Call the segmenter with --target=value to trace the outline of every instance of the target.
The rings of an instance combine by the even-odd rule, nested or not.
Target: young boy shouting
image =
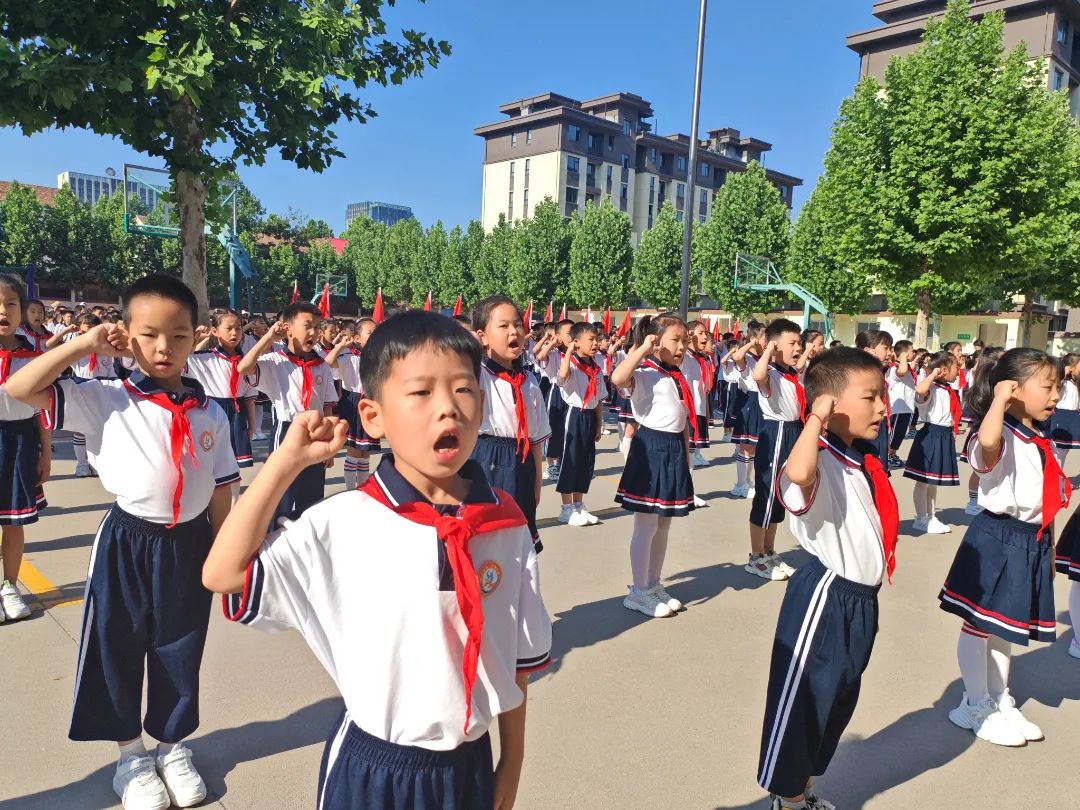
[[[513,805],[523,760],[527,674],[548,665],[552,629],[540,594],[536,556],[525,518],[510,496],[489,486],[480,466],[469,460],[483,416],[480,343],[453,320],[425,311],[409,311],[386,320],[371,336],[360,359],[365,396],[360,405],[365,431],[374,438],[386,438],[393,448],[362,488],[333,496],[305,511],[294,523],[267,538],[263,532],[281,495],[304,469],[333,456],[345,443],[346,423],[310,411],[299,415],[239,502],[218,537],[204,568],[203,582],[224,595],[228,618],[270,630],[297,629],[341,690],[347,713],[328,739],[318,789],[318,806],[324,810],[420,808],[430,810],[509,810]],[[501,757],[493,769],[488,727],[498,716]],[[389,572],[357,589],[357,571]]]
[[[588,512],[583,502],[584,495],[589,491],[595,468],[596,446],[602,436],[603,402],[607,395],[601,367],[594,360],[598,332],[592,323],[575,323],[571,331],[571,343],[568,351],[563,355],[556,379],[556,383],[567,407],[560,468],[556,489],[561,495],[562,505],[559,520],[571,526],[579,527],[598,524],[600,519]]]
[[[778,477],[777,490],[783,506],[792,514],[791,531],[812,558],[791,577],[783,600],[774,641],[757,782],[772,794],[772,810],[832,810],[833,805],[814,796],[812,778],[824,773],[856,706],[862,675],[868,664],[878,626],[877,592],[884,577],[893,575],[898,522],[897,501],[874,446],[885,412],[883,376],[879,360],[864,351],[841,347],[824,352],[808,364],[805,395],[811,404],[803,429]]]
[[[116,501],[99,527],[90,558],[69,737],[74,740],[111,740],[119,743],[119,762],[112,783],[126,810],[162,810],[172,803],[187,808],[204,800],[206,789],[182,741],[198,728],[199,674],[212,598],[201,582],[202,567],[215,534],[231,507],[231,485],[240,480],[227,417],[218,404],[208,399],[198,381],[180,376],[194,347],[197,306],[195,295],[178,279],[152,274],[136,281],[123,293],[125,330],[114,324],[100,325],[33,360],[8,380],[7,394],[36,407],[51,410],[54,428],[83,432],[90,459]],[[64,369],[92,353],[105,357],[133,354],[139,368],[126,379],[56,380]],[[145,750],[143,730],[159,741],[155,756]],[[141,714],[144,669],[147,677],[147,709]]]

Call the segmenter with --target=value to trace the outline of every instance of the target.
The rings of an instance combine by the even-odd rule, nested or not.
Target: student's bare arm
[[[1003,380],[995,385],[993,400],[978,429],[978,440],[982,453],[983,463],[989,466],[997,457],[1001,448],[1004,416],[1013,396],[1019,387],[1015,380]]]
[[[531,443],[530,450],[535,468],[536,473],[535,478],[534,493],[536,502],[538,506],[542,497],[543,475],[543,442]]]
[[[210,523],[213,537],[215,537],[229,514],[232,504],[232,485],[218,486],[212,494],[208,509]]]
[[[811,411],[787,461],[786,469],[788,478],[795,484],[802,488],[807,498],[811,495],[813,486],[817,477],[817,467],[819,455],[818,441],[826,426],[836,404],[836,399],[828,394],[816,397],[811,407]]]
[[[65,368],[92,352],[107,356],[122,356],[127,347],[127,336],[114,324],[103,324],[93,328],[84,334],[64,344],[37,357],[10,377],[5,384],[5,389],[10,396],[37,409],[47,409],[51,403],[49,389]]]
[[[618,387],[626,387],[633,377],[634,372],[643,361],[653,353],[657,342],[656,335],[647,335],[641,345],[633,348],[626,357],[613,371],[611,376],[612,384]]]
[[[257,363],[259,357],[269,351],[274,341],[285,335],[285,324],[279,321],[272,325],[268,330],[248,352],[246,353],[236,368],[241,375],[254,373]]]
[[[563,381],[568,379],[570,375],[571,358],[578,349],[578,342],[574,340],[563,355],[558,372],[558,380]]]
[[[751,373],[751,377],[761,390],[762,387],[767,393],[768,389],[768,375],[769,365],[773,355],[777,349],[777,343],[771,340],[766,346],[764,351],[761,357],[754,367]]]
[[[300,414],[294,419],[279,448],[272,453],[251,484],[229,513],[220,528],[203,568],[203,585],[216,593],[235,593],[243,590],[247,566],[264,541],[267,527],[282,496],[301,471],[312,464],[324,463],[344,446],[348,424],[338,419],[324,417],[312,410]]]
[[[515,803],[524,758],[528,673],[521,673],[516,676],[516,682],[523,694],[522,702],[517,708],[499,715],[500,758],[495,772],[495,800],[494,804],[495,810],[512,810]]]
[[[939,379],[942,374],[942,368],[937,368],[927,374],[916,384],[916,394],[920,401],[925,401],[929,394],[931,388],[934,382]]]
[[[51,474],[52,453],[51,444],[52,431],[41,422],[40,418],[37,423],[41,448],[38,466],[38,484],[42,485],[46,483]]]
[[[338,338],[332,350],[325,356],[324,360],[332,369],[338,369],[338,360],[341,353],[352,341],[352,337],[346,333],[343,332]]]
[[[51,349],[64,343],[64,338],[69,334],[77,330],[77,326],[72,325],[64,328],[64,329],[57,332],[45,342],[46,348]]]

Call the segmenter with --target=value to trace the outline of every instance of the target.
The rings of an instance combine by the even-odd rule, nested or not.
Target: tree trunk
[[[189,97],[184,95],[174,104],[169,114],[175,149],[180,157],[171,166],[175,179],[177,202],[179,207],[180,237],[182,256],[182,278],[195,294],[199,308],[199,323],[207,323],[209,316],[206,262],[205,217],[206,186],[201,175],[190,167],[197,164],[202,149],[203,137],[197,112]]]
[[[929,321],[931,314],[931,295],[928,289],[917,290],[916,299],[917,314],[915,327],[914,344],[917,347],[924,347],[929,349],[928,343]]]
[[[1018,347],[1026,347],[1030,345],[1030,335],[1032,323],[1033,295],[1029,292],[1024,293],[1024,302],[1022,307],[1021,330],[1018,341]]]

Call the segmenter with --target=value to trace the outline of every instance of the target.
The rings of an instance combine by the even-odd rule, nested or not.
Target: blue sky
[[[421,79],[386,89],[377,87],[366,93],[380,115],[367,125],[339,124],[339,145],[346,154],[322,174],[308,173],[272,156],[263,167],[241,167],[241,175],[270,211],[284,212],[291,207],[342,230],[346,203],[370,199],[411,205],[422,223],[462,224],[481,214],[482,140],[471,133],[475,126],[500,120],[498,104],[550,90],[581,99],[621,91],[635,92],[653,103],[659,133],[689,132],[698,0],[626,0],[522,2],[518,0],[401,0],[389,17],[391,26],[409,25],[451,42],[454,54]],[[773,144],[765,165],[807,180],[794,199],[801,205],[819,172],[838,105],[858,79],[858,57],[844,46],[845,35],[874,26],[870,0],[713,0],[709,7],[701,113],[701,131],[727,125]],[[0,178],[54,186],[57,173],[66,170],[104,173],[105,167],[149,162],[118,141],[75,130],[46,132],[27,138],[11,128],[0,130]]]

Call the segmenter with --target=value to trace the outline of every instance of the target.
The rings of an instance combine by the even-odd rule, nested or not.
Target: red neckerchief
[[[663,365],[651,359],[647,359],[641,365],[654,370],[673,379],[687,414],[691,437],[695,443],[700,443],[700,438],[695,406],[691,389],[687,380],[681,369],[671,366]]]
[[[597,379],[600,373],[600,368],[590,359],[583,361],[571,353],[570,357],[572,365],[587,376],[588,380],[585,393],[582,402],[582,409],[587,408],[589,402],[596,393],[598,388]]]
[[[514,402],[517,424],[516,439],[522,463],[528,458],[530,447],[530,439],[526,403],[523,388],[526,382],[525,372],[521,369],[508,371],[501,366],[492,362],[485,367],[497,378],[511,385]]]
[[[966,368],[960,367],[958,375],[958,386],[959,390],[965,390],[967,386],[967,381]]]
[[[525,525],[525,518],[515,503],[501,494],[497,504],[481,503],[461,505],[456,516],[443,515],[427,502],[410,502],[392,506],[374,475],[360,487],[361,491],[397,514],[415,523],[433,527],[439,540],[445,543],[459,609],[467,629],[462,665],[466,711],[465,730],[467,734],[471,711],[471,697],[477,675],[484,622],[481,591],[468,543],[475,535]]]
[[[707,359],[705,355],[700,354],[693,350],[690,350],[690,353],[699,366],[702,383],[706,394],[711,390],[711,377]]]
[[[800,421],[805,421],[806,403],[805,389],[800,380],[798,372],[793,369],[785,371],[777,364],[773,362],[772,366],[782,377],[794,386],[798,410],[798,417]]]
[[[605,354],[605,376],[610,378],[612,371],[613,367],[613,363],[614,357],[610,354]]]
[[[889,392],[890,387],[886,377],[884,380],[884,401],[886,413],[885,418],[887,422],[891,420],[891,408]]]
[[[947,384],[935,382],[934,385],[948,392],[950,413],[953,424],[953,434],[958,436],[961,422],[962,410],[958,392]]]
[[[1067,507],[1071,499],[1072,489],[1070,481],[1063,471],[1056,456],[1051,440],[1033,431],[1030,437],[1007,421],[1007,426],[1023,441],[1030,441],[1039,449],[1043,460],[1042,522],[1037,536],[1040,540],[1045,530],[1051,526],[1057,513]]]
[[[28,326],[24,331],[27,336],[33,340],[34,349],[39,352],[43,352],[47,347],[42,345],[55,335],[47,329],[43,329],[42,333],[38,333]]]
[[[301,396],[303,409],[308,411],[314,391],[311,369],[321,364],[325,361],[320,357],[305,360],[286,351],[282,353],[287,359],[295,365],[300,367],[302,371],[302,389]]]
[[[97,357],[96,353],[91,352],[88,357],[88,373],[92,376],[96,370],[97,364]]]
[[[170,429],[170,449],[172,461],[177,474],[177,482],[173,496],[172,524],[167,524],[165,528],[173,528],[179,521],[183,484],[182,459],[186,448],[194,466],[198,469],[198,463],[195,453],[195,444],[191,434],[190,424],[187,417],[187,411],[201,406],[197,398],[193,396],[185,397],[180,403],[174,402],[165,392],[144,393],[125,379],[125,385],[130,394],[151,402],[163,408],[172,414]]]
[[[11,350],[0,349],[0,384],[5,383],[10,375],[12,361],[17,358],[32,358],[40,356],[41,352],[21,347]]]
[[[232,398],[236,412],[239,412],[238,395],[238,389],[240,377],[238,370],[238,366],[244,357],[243,353],[238,352],[236,355],[228,355],[219,348],[218,353],[220,357],[230,364],[230,378],[229,383],[230,397]]]

